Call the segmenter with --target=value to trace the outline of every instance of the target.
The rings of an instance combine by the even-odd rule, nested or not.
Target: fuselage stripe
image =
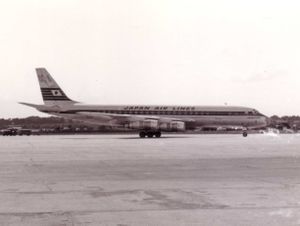
[[[251,114],[244,112],[234,112],[226,111],[222,112],[222,111],[218,112],[214,111],[138,111],[118,110],[85,110],[81,109],[83,110],[72,110],[61,112],[59,113],[66,114],[74,114],[80,112],[102,113],[105,114],[118,114],[139,115],[162,115],[175,116],[173,115],[180,116],[262,116],[258,114]]]

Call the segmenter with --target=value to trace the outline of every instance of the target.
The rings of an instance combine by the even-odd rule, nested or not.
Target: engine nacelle
[[[185,126],[185,122],[177,121],[173,121],[169,122],[164,122],[159,125],[159,128],[164,131],[177,132],[181,131],[185,131],[186,127]]]
[[[157,130],[159,129],[159,125],[158,120],[152,119],[145,119],[147,120],[139,121],[134,121],[129,123],[128,126],[128,127],[132,129],[147,130]]]

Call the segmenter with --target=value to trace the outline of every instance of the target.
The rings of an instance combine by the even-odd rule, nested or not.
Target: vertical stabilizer
[[[36,71],[38,78],[44,103],[47,105],[55,105],[66,104],[70,104],[77,103],[66,96],[66,95],[56,82],[51,76],[45,68],[36,68]]]

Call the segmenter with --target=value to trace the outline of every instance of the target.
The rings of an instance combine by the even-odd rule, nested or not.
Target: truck
[[[2,135],[5,136],[16,136],[18,134],[18,130],[16,129],[11,128],[3,130],[2,131]]]
[[[7,128],[9,129],[5,129],[1,131],[2,135],[5,136],[14,136],[18,135],[21,136],[25,135],[30,136],[32,134],[32,130],[28,129],[16,128]]]
[[[25,135],[30,136],[32,134],[32,130],[28,129],[19,129],[18,131],[18,135],[23,136],[21,135]]]

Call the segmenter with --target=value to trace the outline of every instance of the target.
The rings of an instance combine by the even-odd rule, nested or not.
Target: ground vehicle
[[[18,135],[20,136],[25,135],[30,136],[32,134],[32,130],[28,129],[23,129],[11,128],[7,128],[9,129],[5,129],[1,131],[2,135],[5,136],[14,136]]]
[[[29,129],[22,129],[18,130],[18,135],[23,136],[21,135],[25,135],[30,136],[32,133],[33,132]]]
[[[16,136],[18,134],[18,130],[16,129],[15,129],[9,128],[11,129],[6,129],[2,131],[2,135],[5,136]]]

